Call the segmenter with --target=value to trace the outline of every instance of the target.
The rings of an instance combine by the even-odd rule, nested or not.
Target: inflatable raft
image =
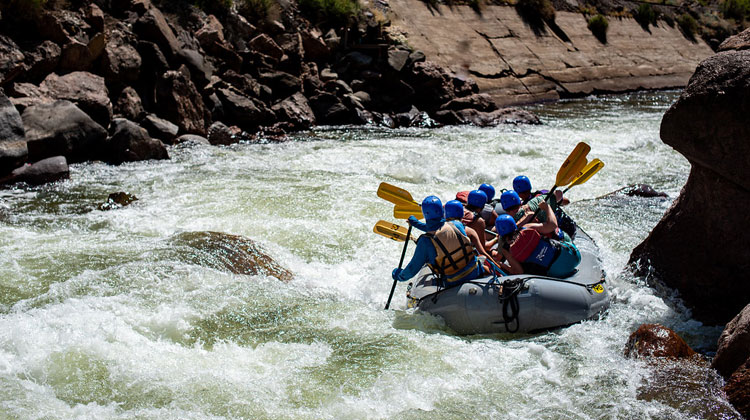
[[[580,228],[575,242],[581,252],[582,260],[574,274],[566,278],[557,278],[526,274],[476,279],[454,287],[445,288],[437,284],[436,278],[427,268],[419,273],[407,292],[407,306],[442,317],[448,327],[459,334],[526,333],[566,326],[595,317],[609,307],[610,295],[604,276],[596,243]]]

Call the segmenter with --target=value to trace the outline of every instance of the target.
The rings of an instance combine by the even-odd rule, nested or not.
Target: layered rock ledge
[[[690,40],[676,27],[671,27],[662,22],[647,31],[632,18],[610,19],[606,45],[599,41],[587,27],[587,20],[582,14],[557,11],[553,29],[547,25],[540,31],[524,22],[513,6],[485,5],[480,15],[468,5],[441,6],[437,11],[421,0],[391,0],[390,5],[394,14],[393,31],[402,33],[410,45],[423,51],[431,60],[456,72],[470,75],[476,82],[481,93],[487,93],[496,102],[503,105],[524,103],[601,93],[684,87],[698,63],[714,53],[703,40]]]

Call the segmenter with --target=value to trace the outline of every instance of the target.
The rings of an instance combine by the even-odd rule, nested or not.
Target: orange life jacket
[[[472,271],[472,269],[467,269],[460,275],[456,275],[472,264],[477,265],[473,247],[469,238],[465,235],[451,222],[445,222],[442,227],[435,232],[425,234],[432,242],[435,248],[437,254],[435,266],[430,265],[430,267],[435,273],[444,277],[446,281],[451,282],[459,280]]]

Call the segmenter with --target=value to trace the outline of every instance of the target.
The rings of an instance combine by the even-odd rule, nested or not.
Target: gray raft
[[[444,318],[447,326],[458,334],[525,333],[565,326],[595,317],[609,307],[610,297],[608,286],[605,281],[597,246],[583,230],[579,229],[575,242],[583,257],[576,273],[564,279],[526,274],[492,278],[480,278],[455,287],[438,287],[435,276],[427,269],[421,270],[407,293],[407,306]]]

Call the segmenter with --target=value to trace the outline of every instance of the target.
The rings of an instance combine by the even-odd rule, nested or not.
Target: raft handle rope
[[[518,331],[520,327],[520,321],[518,317],[519,309],[518,294],[525,289],[525,284],[527,279],[508,279],[503,281],[501,290],[498,294],[498,299],[502,306],[503,323],[504,323],[506,332],[510,333],[514,333]],[[511,329],[510,325],[514,322],[515,320],[515,328]]]

